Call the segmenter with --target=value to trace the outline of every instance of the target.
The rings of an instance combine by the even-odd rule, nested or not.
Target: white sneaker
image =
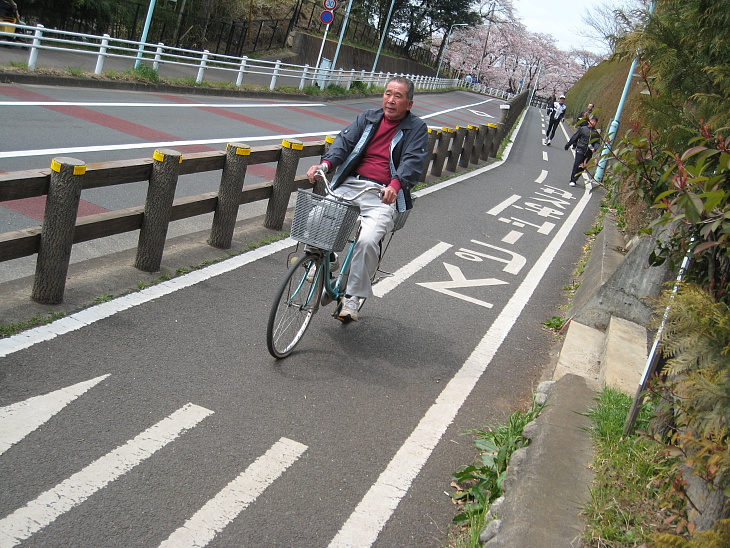
[[[546,146],[550,146],[551,142],[551,139],[547,139],[546,144]]]
[[[357,321],[358,319],[359,299],[356,297],[351,297],[349,298],[344,298],[343,304],[337,318],[342,321],[349,320],[353,321]]]
[[[576,182],[572,181],[570,181],[569,184],[569,186],[575,187],[576,186]]]

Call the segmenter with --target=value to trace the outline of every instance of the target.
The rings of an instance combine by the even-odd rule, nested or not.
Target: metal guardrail
[[[40,24],[34,27],[26,25],[6,24],[16,29],[16,33],[0,32],[0,36],[9,40],[4,45],[29,49],[28,70],[35,71],[42,51],[56,51],[71,52],[96,57],[95,74],[103,74],[105,60],[110,58],[131,60],[136,65],[141,61],[148,63],[157,71],[162,64],[197,68],[196,84],[203,83],[207,72],[221,71],[236,75],[235,85],[240,87],[246,74],[265,75],[270,77],[269,89],[273,91],[280,79],[293,80],[300,90],[309,85],[337,84],[349,90],[354,82],[361,82],[367,86],[383,87],[389,78],[397,74],[390,73],[312,67],[273,61],[251,59],[245,56],[239,57],[167,46],[161,43],[153,44],[110,37],[106,34],[101,36],[45,28]],[[456,79],[435,78],[430,76],[398,74],[410,78],[418,90],[431,91],[456,87],[460,82]]]

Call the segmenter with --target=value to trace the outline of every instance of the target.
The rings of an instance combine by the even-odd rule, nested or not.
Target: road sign
[[[326,10],[322,12],[320,16],[320,20],[325,24],[329,25],[333,21],[334,17],[332,12],[327,10]]]
[[[333,11],[337,6],[337,0],[323,0],[323,4],[326,10]]]

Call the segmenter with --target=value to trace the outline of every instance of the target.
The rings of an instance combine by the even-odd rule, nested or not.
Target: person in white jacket
[[[546,138],[545,145],[549,146],[551,144],[551,140],[554,138],[555,132],[559,123],[563,118],[567,107],[565,103],[565,95],[561,95],[556,103],[555,102],[550,112],[550,118],[546,133]]]

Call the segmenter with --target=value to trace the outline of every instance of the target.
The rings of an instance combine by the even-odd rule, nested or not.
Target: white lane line
[[[186,431],[214,412],[199,406],[189,403],[182,408],[138,435],[133,439],[92,463],[53,488],[43,493],[37,498],[0,521],[0,547],[5,548],[15,546],[50,524],[63,514],[83,502],[92,495],[136,466]]]
[[[461,368],[444,389],[375,483],[369,490],[329,545],[330,548],[354,547],[361,548],[372,545],[429,457],[505,339],[585,208],[590,198],[590,190],[586,189],[582,198],[535,264],[510,300],[494,321],[488,331]]]
[[[28,330],[8,338],[0,339],[0,358],[42,342],[50,340],[58,336],[81,328],[117,313],[196,284],[216,276],[226,273],[295,245],[295,241],[290,238],[284,239],[207,267],[156,285],[89,308],[41,327]]]
[[[306,445],[286,438],[282,438],[263,455],[254,461],[245,471],[232,481],[179,528],[165,541],[160,544],[160,548],[204,547],[259,496],[263,491],[289,468],[307,449]]]
[[[535,181],[535,183],[536,183],[540,184],[544,182],[548,175],[548,171],[546,170],[542,170],[541,173]]]
[[[548,161],[548,155],[547,151],[543,151],[543,159],[544,161]]]
[[[51,156],[63,154],[76,154],[106,151],[151,149],[167,147],[176,147],[198,145],[212,145],[233,142],[251,143],[256,142],[279,142],[284,139],[332,136],[339,134],[341,127],[337,129],[319,132],[266,136],[241,136],[226,138],[135,143],[131,143],[99,146],[68,147],[45,149],[16,150],[0,152],[0,159],[37,156]],[[421,117],[426,119],[442,114],[483,104],[494,100],[490,99],[485,101],[432,113]],[[159,105],[153,102],[150,106],[206,107],[218,107],[221,105],[193,104],[179,104]],[[318,103],[312,104],[295,104],[265,105],[255,105],[260,106],[325,106]],[[47,106],[82,105],[82,103],[71,103],[49,102]],[[147,106],[143,103],[133,104],[119,103],[119,106]],[[10,105],[26,104],[30,106],[31,102],[25,103],[9,102]],[[113,106],[116,104],[104,103],[98,103],[99,106]],[[506,149],[502,156],[506,159]],[[232,108],[227,105],[220,108]],[[93,102],[86,105],[97,105]]]
[[[420,270],[452,247],[452,244],[441,242],[399,269],[391,277],[383,279],[373,287],[373,292],[376,297],[382,297],[401,283]]]
[[[227,109],[246,108],[297,107],[324,107],[329,105],[322,103],[286,103],[276,104],[272,103],[250,104],[237,104],[195,103],[191,104],[169,103],[147,103],[143,102],[139,103],[131,102],[85,102],[21,101],[0,101],[0,106],[22,107],[29,106],[68,106],[91,107],[126,107],[131,108],[144,107],[167,108],[223,108]]]
[[[60,389],[44,395],[38,396],[4,407],[0,409],[0,455],[12,446],[46,422],[67,405],[88,390],[109,376],[108,374],[93,379]]]
[[[247,143],[271,141],[280,142],[284,139],[315,137],[322,137],[328,135],[336,135],[340,130],[321,132],[266,136],[240,136],[225,138],[178,141],[148,142],[95,146],[71,147],[46,149],[21,150],[0,152],[0,158],[10,158],[19,157],[83,153],[90,152],[126,150],[153,149],[167,147],[177,147],[195,145],[208,145],[228,143]]]
[[[466,109],[484,104],[493,101],[493,99],[486,100],[471,104],[444,110],[432,113],[427,115],[419,116],[422,119],[427,119],[444,114],[455,111]]]

